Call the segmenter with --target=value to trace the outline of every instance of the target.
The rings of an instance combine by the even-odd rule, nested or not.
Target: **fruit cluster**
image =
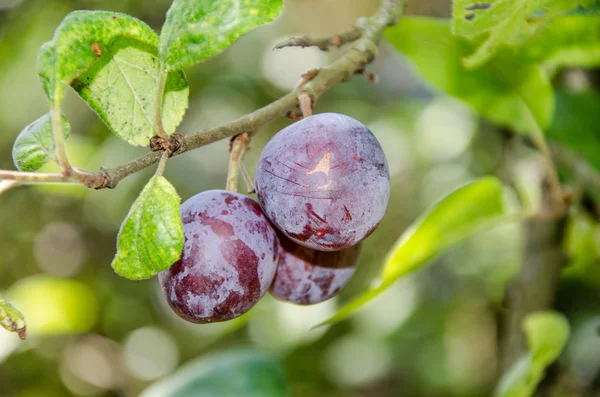
[[[267,291],[279,299],[298,304],[314,304],[333,297],[347,284],[355,270],[360,250],[360,242],[373,232],[384,215],[389,199],[389,174],[384,154],[374,135],[360,122],[345,115],[326,113],[308,117],[284,129],[275,135],[263,149],[256,169],[255,182],[258,202],[238,193],[219,190],[205,191],[187,200],[181,207],[185,241],[181,259],[159,275],[160,284],[171,307],[184,319],[196,323],[225,321],[240,316],[254,306]]]

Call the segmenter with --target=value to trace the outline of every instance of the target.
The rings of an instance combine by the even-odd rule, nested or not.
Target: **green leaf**
[[[594,90],[591,90],[579,93],[571,93],[563,91],[557,91],[556,98],[557,102],[556,113],[552,123],[547,132],[548,139],[572,150],[580,155],[598,170],[600,171],[600,136],[598,133],[598,127],[600,124],[600,93]]]
[[[65,87],[87,70],[97,61],[97,54],[119,38],[125,38],[156,47],[158,42],[158,38],[151,28],[141,21],[125,14],[102,11],[74,11],[66,16],[56,30],[52,41],[43,45],[38,56],[38,62],[37,69],[47,95],[51,102],[57,105],[61,103]]]
[[[73,81],[72,86],[102,119],[112,132],[134,145],[146,145],[154,134],[155,106],[155,90],[162,63],[157,59],[157,47],[126,38],[119,38],[103,49],[101,54],[86,72]],[[176,71],[169,74],[163,99],[163,127],[168,134],[172,134],[184,115],[188,102],[189,89],[183,71]]]
[[[554,98],[551,83],[540,67],[534,63],[524,63],[511,52],[502,51],[483,67],[473,70],[466,69],[461,61],[462,57],[473,50],[473,44],[464,39],[452,35],[448,20],[419,17],[405,17],[399,25],[386,30],[386,36],[397,49],[410,59],[424,78],[434,86],[470,104],[481,114],[497,124],[510,127],[517,132],[526,133],[532,128],[530,112],[543,131],[547,128],[551,121],[554,108]]]
[[[370,289],[341,308],[335,316],[321,325],[339,321],[347,317],[386,289],[401,277],[423,267],[432,259],[453,245],[480,231],[482,227],[491,225],[505,214],[503,194],[504,190],[501,184],[495,177],[485,177],[462,187],[448,195],[427,211],[405,231],[388,255],[382,273],[382,279],[379,286]]]
[[[486,35],[485,39],[475,52],[463,59],[466,67],[474,68],[482,65],[491,59],[501,46],[519,46],[544,29],[552,19],[560,15],[565,11],[575,8],[578,4],[578,0],[491,0],[483,2],[476,0],[454,0],[453,5],[452,29],[454,34],[471,39],[476,39]]]
[[[526,43],[518,52],[519,57],[525,60],[547,63],[554,67],[583,67],[590,68],[600,66],[600,15],[569,15],[556,18],[542,34],[537,35]]]
[[[189,65],[206,60],[220,53],[242,35],[260,25],[270,22],[278,16],[283,8],[283,0],[175,0],[167,14],[166,21],[161,32],[159,50],[160,57],[168,66],[170,70],[178,70]]]
[[[24,316],[9,303],[4,300],[5,299],[0,298],[0,326],[1,326],[8,331],[12,332],[16,332],[21,340],[24,340],[26,337],[26,326]]]
[[[495,395],[499,397],[532,397],[539,383],[543,379],[545,368],[558,358],[568,339],[570,331],[569,325],[565,317],[560,313],[548,311],[546,312],[536,312],[527,316],[523,323],[523,329],[527,337],[529,352],[518,360],[502,378]]]
[[[12,153],[14,163],[18,170],[28,172],[33,172],[38,170],[44,165],[50,161],[57,162],[55,152],[55,147],[52,126],[51,114],[49,113],[42,116],[23,129],[14,142]],[[70,126],[64,114],[62,117],[64,138],[68,138]]]
[[[281,365],[269,357],[253,350],[238,350],[209,355],[189,363],[172,375],[151,386],[142,393],[139,397],[230,397],[234,396],[257,397],[288,397],[286,377]]]
[[[149,278],[168,268],[175,262],[180,259],[183,248],[183,229],[179,206],[180,198],[171,184],[163,176],[154,176],[148,183],[135,201],[122,225],[118,236],[117,253],[112,263],[113,269],[121,276],[133,280],[139,280]]]
[[[96,324],[99,314],[99,302],[93,290],[79,281],[63,279],[45,276],[33,276],[19,281],[7,290],[7,297],[17,306],[27,319],[27,331],[32,336],[83,333],[88,332]]]

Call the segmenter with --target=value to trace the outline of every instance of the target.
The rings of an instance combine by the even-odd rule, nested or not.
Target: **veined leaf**
[[[8,331],[12,332],[16,332],[21,340],[24,340],[26,337],[26,326],[24,318],[21,312],[15,309],[11,304],[0,298],[0,326],[1,326]]]
[[[388,255],[383,269],[381,282],[377,287],[370,289],[341,308],[335,316],[321,325],[339,321],[347,317],[385,290],[397,280],[407,274],[423,267],[432,259],[453,245],[481,230],[483,226],[490,225],[505,214],[503,195],[504,191],[501,184],[496,178],[486,177],[464,186],[453,192],[438,202],[405,231]]]
[[[42,166],[51,161],[56,162],[55,147],[52,126],[51,114],[49,113],[42,116],[23,129],[14,142],[12,153],[14,165],[21,171],[32,172],[39,170]],[[65,116],[62,116],[64,137],[68,139],[70,126]]]
[[[460,59],[472,51],[474,45],[466,40],[452,35],[448,20],[419,17],[405,17],[400,24],[386,30],[386,36],[394,46],[410,60],[425,79],[439,89],[470,104],[481,114],[495,123],[510,127],[520,133],[528,133],[532,127],[530,113],[534,117],[541,129],[545,130],[551,122],[554,107],[554,98],[551,83],[540,67],[536,63],[522,61],[511,52],[501,51],[483,67],[473,70],[464,67]]]
[[[527,337],[529,352],[518,360],[508,372],[503,376],[496,391],[495,397],[528,397],[533,396],[539,382],[543,379],[545,368],[558,358],[568,339],[570,332],[570,327],[565,317],[560,313],[549,311],[547,312],[536,312],[527,316],[523,323],[523,329]]]
[[[592,68],[600,65],[600,14],[594,15],[569,15],[555,18],[543,33],[535,36],[521,47],[517,55],[525,60],[547,63],[556,67],[583,67]]]
[[[454,34],[471,39],[476,39],[486,35],[485,39],[474,53],[464,58],[464,64],[471,69],[482,65],[491,59],[498,49],[503,46],[519,46],[544,29],[552,19],[566,11],[575,8],[578,4],[579,0],[490,0],[486,1],[468,0],[454,0],[453,5],[453,18],[452,29]]]
[[[100,117],[114,133],[134,145],[146,145],[154,134],[155,106],[155,89],[161,65],[156,55],[157,51],[156,47],[126,38],[119,38],[105,48],[88,70],[73,81],[72,86]],[[163,127],[168,134],[172,134],[184,115],[188,102],[189,89],[183,71],[176,71],[169,74],[163,98]]]
[[[113,269],[121,276],[133,280],[139,280],[149,278],[168,268],[176,261],[180,259],[183,248],[183,229],[180,212],[180,198],[171,184],[163,176],[154,176],[148,183],[135,201],[122,225],[118,236],[117,253],[112,263]]]
[[[52,40],[41,47],[38,59],[38,70],[47,96],[55,106],[60,105],[65,85],[71,84],[114,133],[134,145],[146,145],[151,137],[156,134],[154,130],[155,110],[155,87],[161,64],[157,57],[158,36],[143,22],[124,14],[100,11],[77,11],[69,14],[58,27]],[[163,125],[167,133],[172,133],[181,120],[186,109],[189,92],[185,77],[181,71],[175,71],[169,74],[163,100]]]
[[[127,38],[156,47],[158,38],[151,28],[141,21],[125,14],[101,11],[74,11],[67,15],[58,27],[51,42],[45,44],[41,47],[38,59],[38,74],[41,78],[47,95],[52,103],[59,105],[62,100],[64,88],[93,65],[104,48],[119,38]]]
[[[203,61],[216,55],[224,50],[242,35],[260,25],[270,22],[279,15],[283,7],[282,0],[175,0],[167,14],[166,21],[161,32],[159,50],[160,57],[168,66],[170,70],[177,70],[195,63]]]

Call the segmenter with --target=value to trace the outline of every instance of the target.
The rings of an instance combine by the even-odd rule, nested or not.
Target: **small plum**
[[[271,284],[275,273],[279,250],[279,240],[273,228],[257,203],[244,195],[220,190],[212,190],[203,192],[194,196],[181,205],[181,211],[185,242],[181,258],[168,269],[159,274],[159,281],[169,304],[178,315],[192,323],[206,323],[224,321],[238,317],[252,308],[266,292]]]
[[[330,299],[341,291],[349,281],[354,273],[360,253],[360,243],[352,247],[338,251],[330,252],[319,251],[304,247],[297,244],[284,236],[280,235],[280,255],[276,274],[270,292],[277,299],[301,305],[312,305]]]
[[[386,158],[375,136],[363,124],[352,118],[341,114],[325,113],[310,116],[283,129],[272,138],[262,151],[256,170],[255,181],[258,200],[265,214],[278,229],[298,244],[318,250],[332,251],[351,247],[366,238],[378,225],[385,213],[389,199],[390,183]]]

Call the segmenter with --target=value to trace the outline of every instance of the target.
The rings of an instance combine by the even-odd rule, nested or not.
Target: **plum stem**
[[[157,168],[155,174],[157,176],[162,176],[164,173],[166,166],[166,164],[170,156],[170,152],[168,150],[164,150],[166,151],[163,151]]]
[[[241,162],[249,144],[250,138],[248,133],[245,132],[232,138],[230,148],[230,155],[228,172],[226,186],[226,190],[234,192],[237,192],[237,186],[238,174]]]
[[[298,96],[298,100],[299,104],[302,114],[303,118],[306,118],[312,115],[312,101],[311,97],[308,93],[304,92],[303,92]]]

